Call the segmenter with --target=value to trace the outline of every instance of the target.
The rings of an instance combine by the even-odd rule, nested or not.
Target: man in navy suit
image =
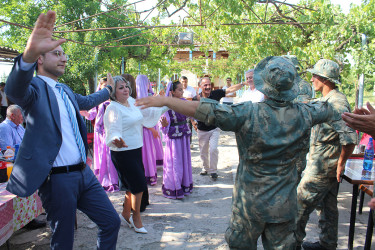
[[[26,131],[17,156],[12,173],[7,186],[7,190],[21,197],[29,196],[38,189],[52,232],[51,249],[73,249],[75,213],[77,208],[82,211],[99,226],[97,245],[98,249],[115,249],[120,225],[120,219],[102,187],[86,163],[87,141],[85,124],[79,114],[80,109],[87,110],[108,99],[113,83],[102,90],[88,96],[83,96],[73,93],[71,89],[65,85],[57,82],[58,77],[64,74],[67,58],[60,45],[65,42],[64,38],[57,41],[51,39],[55,21],[55,12],[49,11],[45,14],[40,14],[23,54],[16,58],[12,71],[8,78],[5,91],[10,100],[22,107],[26,116]],[[32,76],[37,66],[37,77]]]

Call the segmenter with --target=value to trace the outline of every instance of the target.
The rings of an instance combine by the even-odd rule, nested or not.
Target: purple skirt
[[[175,199],[180,199],[187,195],[191,193],[193,188],[192,169],[191,161],[190,142],[190,136],[184,136],[177,139],[172,139],[166,138],[165,142],[166,142],[164,154],[163,175],[163,183],[162,190],[163,194],[166,198]]]

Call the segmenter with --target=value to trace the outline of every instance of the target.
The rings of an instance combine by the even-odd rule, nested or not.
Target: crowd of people
[[[337,89],[341,83],[339,65],[332,60],[321,59],[310,69],[312,86],[299,76],[300,64],[295,56],[270,56],[262,60],[252,69],[246,72],[246,83],[232,85],[232,78],[227,78],[225,88],[213,90],[210,77],[202,77],[199,82],[200,92],[189,86],[187,77],[167,83],[164,95],[154,95],[147,76],[139,74],[136,78],[127,74],[102,78],[96,92],[87,96],[76,94],[66,85],[58,82],[58,78],[64,74],[67,58],[61,46],[65,39],[53,40],[52,33],[55,21],[55,13],[50,11],[40,15],[22,55],[18,56],[5,86],[5,92],[9,100],[20,106],[9,106],[6,123],[16,132],[13,143],[21,144],[6,190],[22,197],[28,196],[38,190],[52,230],[51,249],[72,249],[76,208],[82,211],[99,227],[97,245],[98,249],[115,249],[120,225],[128,226],[138,233],[148,233],[142,222],[141,213],[149,203],[147,185],[157,185],[157,165],[163,165],[162,195],[171,199],[182,199],[193,191],[193,181],[190,149],[192,128],[196,130],[202,165],[201,175],[209,175],[214,182],[218,179],[218,141],[221,130],[235,132],[240,159],[233,192],[231,221],[224,237],[231,249],[257,249],[257,239],[261,236],[264,249],[336,249],[338,228],[337,196],[339,184],[346,162],[358,141],[356,129],[375,137],[375,110],[369,103],[366,109],[355,109],[353,114],[345,95]],[[305,241],[305,228],[310,214],[315,208],[320,212],[319,226],[321,230],[318,242]],[[86,126],[81,115],[94,122],[94,173],[86,165],[87,139]],[[117,213],[105,192],[113,192],[125,190],[122,212]],[[26,118],[26,130],[16,128],[22,121],[17,115],[22,108]],[[236,91],[246,85],[250,87],[233,106]],[[321,93],[321,98],[313,99],[313,90]],[[375,198],[368,204],[375,209]],[[163,149],[161,138],[166,145]]]

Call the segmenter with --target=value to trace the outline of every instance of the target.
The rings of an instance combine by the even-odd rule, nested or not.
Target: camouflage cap
[[[307,71],[311,73],[322,77],[327,79],[332,82],[339,85],[341,84],[340,79],[340,72],[339,65],[335,62],[331,60],[325,59],[321,59],[315,64],[313,69],[307,69]]]
[[[299,89],[298,82],[300,81],[300,77],[299,77],[295,67],[287,60],[282,57],[274,56],[270,56],[260,61],[256,66],[254,72],[254,84],[257,90],[258,90],[268,97],[280,101],[290,101],[294,99],[299,93]]]
[[[293,55],[282,55],[281,57],[285,58],[286,59],[292,63],[297,69],[298,70],[302,69],[302,67],[299,62],[297,58],[297,56]]]

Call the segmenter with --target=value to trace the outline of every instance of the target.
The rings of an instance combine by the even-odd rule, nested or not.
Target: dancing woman
[[[135,100],[130,96],[131,90],[129,82],[120,76],[113,77],[114,83],[114,88],[110,96],[112,103],[107,107],[104,119],[104,125],[106,133],[106,142],[111,150],[111,157],[122,183],[128,191],[126,191],[124,204],[122,213],[119,215],[121,219],[122,223],[134,228],[137,233],[147,233],[147,231],[143,226],[140,213],[140,208],[142,196],[147,187],[142,160],[142,149],[143,143],[142,130],[143,126],[148,127],[152,127],[156,125],[160,117],[168,108],[156,108],[141,110],[135,106]],[[133,210],[133,214],[131,216],[131,210]]]

